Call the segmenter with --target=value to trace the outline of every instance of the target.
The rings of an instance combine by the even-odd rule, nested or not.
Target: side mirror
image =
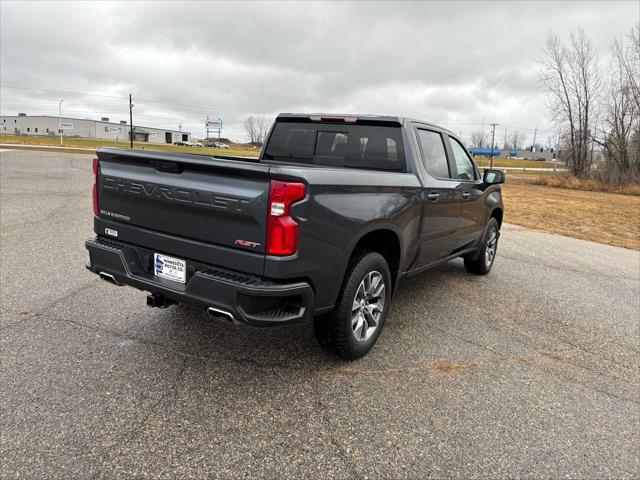
[[[497,184],[501,184],[505,182],[505,174],[502,170],[492,169],[485,169],[483,176],[483,183],[490,185]]]

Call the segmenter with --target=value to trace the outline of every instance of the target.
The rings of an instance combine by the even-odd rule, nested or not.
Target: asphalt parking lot
[[[211,478],[263,477],[280,478],[555,477],[640,477],[640,252],[505,225],[494,271],[487,277],[468,276],[459,260],[407,281],[398,292],[380,341],[368,357],[347,364],[319,350],[309,324],[263,329],[230,325],[181,306],[163,310],[146,308],[144,292],[108,285],[85,270],[84,239],[91,234],[91,156],[17,151],[0,152],[1,302],[0,403],[0,475],[4,478],[114,478],[118,477]]]

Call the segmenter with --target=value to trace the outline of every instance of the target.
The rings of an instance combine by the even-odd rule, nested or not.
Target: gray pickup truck
[[[486,169],[482,176],[461,141],[451,132],[424,121],[388,116],[303,114],[280,114],[276,120],[258,159],[100,148],[94,161],[93,211],[95,235],[85,242],[90,255],[86,268],[115,285],[129,285],[148,292],[147,305],[161,308],[177,303],[190,304],[229,321],[264,326],[311,319],[320,344],[346,359],[358,358],[371,350],[382,330],[395,289],[403,278],[460,256],[468,272],[487,275],[494,262],[504,212],[500,184],[504,182],[504,172]]]

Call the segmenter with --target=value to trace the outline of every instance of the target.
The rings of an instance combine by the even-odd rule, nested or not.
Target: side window
[[[472,162],[466,150],[456,139],[449,137],[457,169],[457,179],[466,180],[476,180],[476,171]]]
[[[418,129],[418,136],[422,151],[423,160],[426,170],[433,176],[437,178],[449,178],[450,176],[444,143],[441,134],[433,131]]]

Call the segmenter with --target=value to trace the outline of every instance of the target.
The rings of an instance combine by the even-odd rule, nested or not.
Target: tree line
[[[505,133],[505,137],[502,146],[503,149],[511,149],[520,150],[525,148],[524,144],[526,140],[525,135],[518,130],[514,129]],[[491,132],[483,127],[477,130],[471,131],[471,145],[481,148],[492,148],[491,141]],[[494,148],[500,144],[496,139]],[[534,148],[537,149],[541,146],[535,143]]]
[[[611,47],[612,58],[610,65],[603,66],[594,45],[582,29],[570,33],[568,42],[564,42],[553,32],[548,33],[540,61],[541,67],[540,82],[548,96],[549,104],[562,144],[562,155],[573,175],[581,178],[594,177],[609,183],[621,184],[640,182],[640,23],[621,39],[616,39]],[[596,171],[592,167],[595,148],[602,152],[603,162]]]

